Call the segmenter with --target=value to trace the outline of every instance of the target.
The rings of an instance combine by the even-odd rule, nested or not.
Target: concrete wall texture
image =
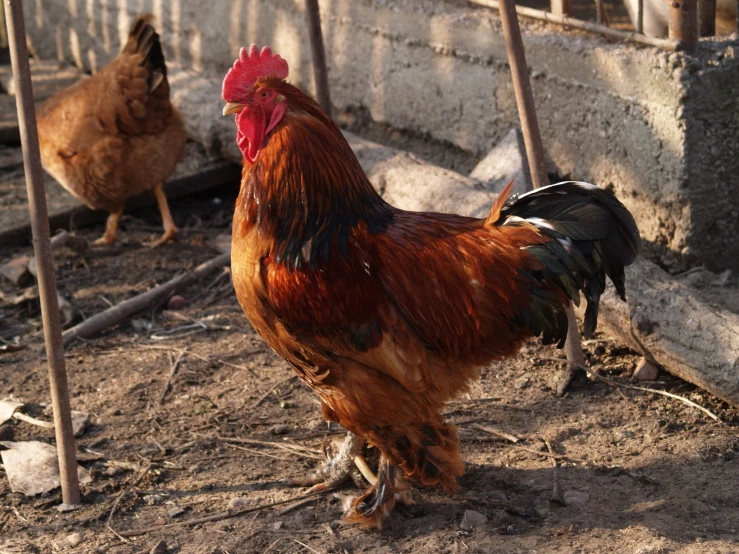
[[[713,269],[739,268],[739,94],[739,42],[702,41],[696,56],[621,43],[544,24],[522,21],[522,30],[550,172],[612,188],[635,215],[643,235],[670,265],[680,259],[707,262]],[[519,121],[498,13],[455,0],[320,0],[333,104],[339,109],[366,108],[374,120],[455,144],[481,157]],[[136,12],[154,12],[169,62],[213,76],[221,76],[236,57],[239,47],[251,43],[268,44],[290,62],[292,83],[314,91],[303,0],[25,0],[27,27],[35,51],[43,58],[61,58],[93,71],[108,62],[118,51]]]

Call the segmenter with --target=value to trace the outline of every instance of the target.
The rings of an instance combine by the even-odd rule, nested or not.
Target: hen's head
[[[285,98],[274,87],[275,81],[281,81],[287,77],[289,72],[287,62],[277,54],[273,54],[270,48],[266,46],[260,51],[253,43],[249,49],[241,48],[239,57],[227,74],[223,83],[222,95],[226,103],[222,114],[236,113],[237,143],[244,156],[250,163],[254,163],[266,136],[281,121],[286,109]]]

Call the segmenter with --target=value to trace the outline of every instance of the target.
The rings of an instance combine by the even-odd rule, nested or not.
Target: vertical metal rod
[[[539,129],[521,34],[514,0],[500,0],[500,12],[508,56],[527,155],[533,187],[538,188],[549,184],[541,137]],[[586,366],[574,311],[569,304],[567,309],[568,321],[568,333],[565,345],[565,352],[570,368],[570,380],[573,369]]]
[[[596,23],[599,24],[603,24],[603,15],[604,11],[603,0],[595,0],[596,8]]]
[[[697,0],[673,0],[669,6],[670,17],[669,18],[669,38],[681,41],[686,51],[691,52],[695,50],[697,44],[698,38]]]
[[[63,501],[66,506],[80,504],[80,494],[68,388],[61,332],[60,316],[57,297],[47,209],[40,157],[38,138],[22,6],[22,0],[5,0],[9,43],[22,148],[37,270],[38,285],[49,374]]]
[[[735,23],[736,21],[735,33],[739,33],[739,0],[736,0],[735,13]]]
[[[306,15],[309,32],[313,63],[314,76],[316,85],[317,99],[319,104],[324,111],[331,117],[332,110],[328,82],[328,74],[322,33],[319,7],[318,0],[306,0]]]
[[[698,13],[699,35],[702,36],[714,36],[716,33],[716,0],[698,0]]]
[[[500,12],[517,105],[522,128],[533,188],[538,188],[549,184],[541,137],[538,124],[522,39],[515,6],[514,0],[500,0]]]
[[[638,0],[637,5],[637,14],[636,31],[641,34],[643,34],[644,24],[644,0]]]

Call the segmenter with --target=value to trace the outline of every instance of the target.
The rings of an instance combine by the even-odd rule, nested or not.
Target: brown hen
[[[44,102],[38,112],[39,139],[43,167],[69,192],[90,208],[110,211],[104,235],[93,244],[111,244],[115,242],[118,224],[126,198],[151,190],[155,196],[163,219],[164,232],[160,239],[149,244],[154,247],[174,237],[177,231],[162,186],[184,154],[186,135],[181,118],[169,100],[170,91],[165,62],[158,35],[150,23],[154,16],[146,14],[136,18],[131,28],[128,40],[119,55],[96,74],[62,90]]]

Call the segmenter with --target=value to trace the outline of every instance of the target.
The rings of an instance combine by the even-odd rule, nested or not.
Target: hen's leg
[[[289,480],[290,484],[299,486],[312,485],[308,492],[313,492],[333,489],[341,485],[351,477],[355,464],[370,483],[373,476],[361,454],[363,448],[366,442],[363,438],[349,432],[336,455],[327,459],[326,463],[312,474],[306,477]]]
[[[145,243],[145,245],[154,248],[174,238],[178,230],[174,222],[170,212],[166,196],[163,189],[163,185],[159,183],[153,190],[162,217],[164,232],[160,239],[150,242]]]
[[[408,487],[402,476],[401,471],[395,466],[391,464],[383,453],[380,459],[376,481],[370,489],[361,496],[355,499],[345,514],[345,519],[350,522],[357,523],[363,526],[380,528],[384,519],[390,514],[397,501],[407,504],[411,503]]]
[[[111,245],[116,242],[118,224],[124,208],[122,208],[116,212],[111,212],[107,220],[104,235],[92,243],[93,246]]]

